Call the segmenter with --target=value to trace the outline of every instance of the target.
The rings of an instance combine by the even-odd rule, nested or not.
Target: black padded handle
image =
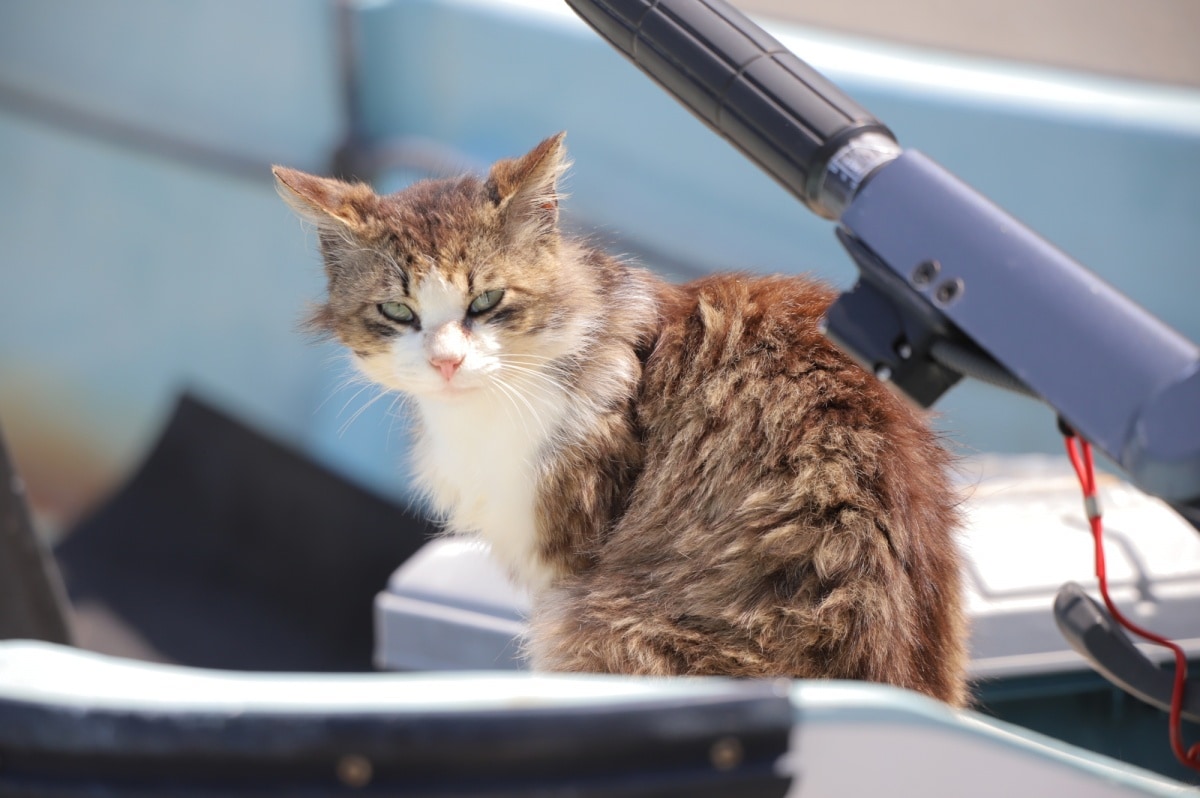
[[[802,60],[724,0],[566,0],[585,21],[702,120],[818,213],[832,215],[818,201],[829,158],[850,138],[871,130],[895,140],[888,129]]]
[[[323,700],[307,703],[308,695],[297,692],[286,712],[250,706],[203,709],[149,704],[110,695],[96,702],[47,700],[0,697],[0,795],[132,798],[172,795],[336,798],[357,796],[510,798],[522,795],[569,795],[581,798],[653,798],[657,796],[783,798],[792,780],[776,766],[786,752],[794,718],[790,699],[769,682],[732,682],[707,696],[637,696],[602,702],[551,702],[531,707],[514,698],[511,708],[471,708],[433,697],[426,708],[420,708],[421,679],[410,682],[379,676],[380,710],[340,709],[335,698],[363,685],[337,675],[308,680]],[[192,678],[208,689],[213,677],[200,670],[156,668],[158,681],[174,680],[182,690]],[[89,665],[58,657],[62,665],[48,681],[79,675],[88,685]],[[443,694],[434,678],[430,695]],[[112,679],[113,665],[100,670]]]
[[[1169,711],[1174,684],[1171,672],[1160,668],[1146,657],[1131,641],[1106,610],[1073,581],[1060,587],[1054,603],[1055,618],[1060,631],[1071,646],[1110,682],[1139,699],[1164,711]],[[1199,683],[1191,682],[1186,693],[1182,716],[1191,721],[1200,723],[1200,696],[1195,688]]]

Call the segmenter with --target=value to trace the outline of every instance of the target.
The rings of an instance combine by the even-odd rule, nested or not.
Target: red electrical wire
[[[1111,600],[1108,589],[1103,544],[1103,528],[1096,490],[1095,472],[1091,446],[1086,440],[1079,438],[1080,448],[1076,447],[1076,435],[1066,433],[1065,440],[1068,455],[1079,478],[1083,491],[1085,506],[1094,542],[1096,573],[1102,598],[1111,615],[1126,629],[1153,643],[1170,649],[1175,655],[1174,687],[1171,700],[1169,718],[1171,747],[1177,759],[1186,766],[1200,771],[1200,742],[1186,749],[1182,736],[1182,708],[1186,689],[1187,661],[1182,648],[1174,642],[1141,627],[1126,618]]]

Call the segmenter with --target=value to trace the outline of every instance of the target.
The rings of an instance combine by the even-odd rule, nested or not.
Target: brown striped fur
[[[331,293],[316,317],[356,352],[387,350],[396,337],[377,335],[380,284],[397,296],[433,264],[451,278],[490,269],[495,284],[516,286],[521,313],[495,319],[496,332],[511,346],[525,345],[549,323],[578,337],[543,372],[562,386],[554,430],[533,447],[530,554],[505,562],[534,592],[530,653],[534,666],[545,670],[863,679],[912,688],[954,705],[965,704],[965,627],[955,533],[958,520],[946,453],[920,413],[841,353],[816,328],[834,294],[810,278],[725,274],[674,286],[558,233],[556,181],[566,165],[560,136],[549,139],[524,158],[500,162],[487,178],[424,184],[391,197],[282,169],[278,173],[283,194],[322,230]],[[474,487],[457,483],[433,503],[457,531],[502,539],[486,522],[455,524],[455,507]],[[420,400],[413,420],[419,430],[438,414],[422,411]],[[430,484],[454,483],[455,473],[430,475]]]

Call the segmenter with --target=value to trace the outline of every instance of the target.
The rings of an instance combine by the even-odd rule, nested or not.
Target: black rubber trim
[[[598,706],[479,711],[378,714],[206,714],[69,708],[0,700],[0,795],[296,795],[499,796],[532,794],[586,796],[782,796],[790,783],[775,769],[787,746],[793,708],[769,683],[732,684],[727,693],[702,700],[655,699]]]

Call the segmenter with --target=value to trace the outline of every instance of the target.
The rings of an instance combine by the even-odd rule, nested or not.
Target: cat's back
[[[644,461],[626,510],[577,597],[596,612],[595,619],[622,629],[620,657],[636,662],[635,671],[860,678],[912,687],[956,704],[964,700],[964,623],[960,606],[955,499],[946,473],[948,457],[917,411],[855,364],[820,333],[818,322],[835,293],[808,278],[720,275],[664,291],[659,336],[645,363],[636,412],[644,447]],[[640,596],[637,626],[617,611],[628,596]],[[668,660],[656,661],[654,651],[671,651]]]
[[[804,442],[834,434],[834,430],[860,430],[923,426],[913,409],[831,343],[819,329],[820,319],[837,294],[829,286],[805,276],[721,274],[679,286],[663,295],[660,333],[644,370],[638,416],[645,429],[662,433],[663,443],[708,438],[729,433],[783,456]],[[768,454],[764,448],[756,448],[757,455]]]
[[[911,549],[933,543],[953,555],[958,500],[949,477],[950,458],[922,413],[906,399],[861,368],[820,331],[820,320],[837,293],[824,284],[804,276],[768,276],[721,274],[680,286],[663,300],[659,339],[646,362],[636,413],[646,442],[646,476],[673,481],[672,502],[704,513],[713,520],[752,513],[755,501],[789,515],[828,524],[844,513],[867,512],[891,550],[904,558]]]

